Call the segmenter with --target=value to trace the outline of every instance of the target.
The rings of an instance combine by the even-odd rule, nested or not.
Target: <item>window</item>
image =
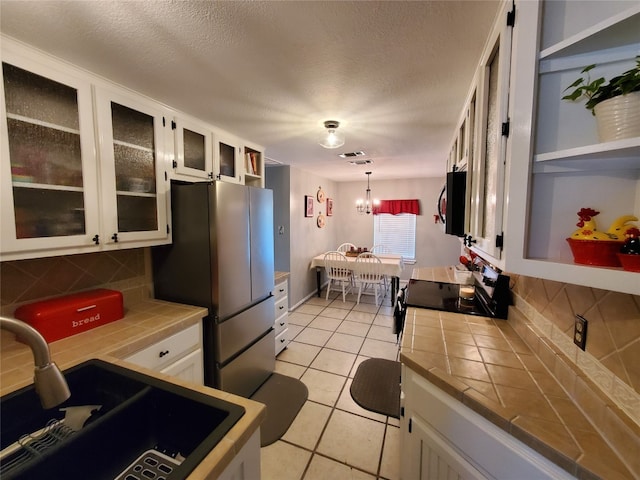
[[[404,213],[395,215],[387,214],[380,214],[374,215],[374,245],[382,245],[387,248],[390,253],[402,255],[406,261],[410,261],[415,260],[416,215]]]

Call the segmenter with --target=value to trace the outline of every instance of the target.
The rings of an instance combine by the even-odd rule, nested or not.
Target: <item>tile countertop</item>
[[[90,359],[97,358],[116,364],[243,406],[246,412],[242,417],[191,474],[188,478],[216,478],[226,467],[259,427],[266,415],[265,405],[220,390],[198,385],[131,364],[120,359],[199,322],[206,313],[206,309],[150,299],[128,307],[124,318],[80,334],[50,343],[50,349],[53,361],[63,370]],[[13,335],[2,330],[0,340],[0,395],[4,395],[33,382],[33,358],[28,347],[16,341]]]
[[[277,271],[275,273],[275,282],[276,284],[288,278],[289,276],[289,272],[285,272]]]
[[[557,381],[506,320],[495,319],[410,307],[407,312],[401,347],[400,360],[406,365],[453,397],[579,478],[630,479],[633,475],[587,419]],[[450,266],[434,269],[416,269],[412,278],[453,282],[453,270]]]

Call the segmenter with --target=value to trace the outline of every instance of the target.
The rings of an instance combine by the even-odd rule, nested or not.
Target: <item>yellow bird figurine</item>
[[[625,234],[628,229],[636,227],[636,225],[628,222],[638,221],[638,217],[631,215],[623,215],[625,216],[618,217],[611,225],[607,231],[607,233],[613,237],[613,238],[621,241],[625,241]]]
[[[581,240],[616,240],[606,232],[598,231],[597,228],[596,223],[593,217],[597,216],[600,212],[590,208],[582,208],[577,214],[580,220],[576,225],[580,228],[574,231],[570,238]]]

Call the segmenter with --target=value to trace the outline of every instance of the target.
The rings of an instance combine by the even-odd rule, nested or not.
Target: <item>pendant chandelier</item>
[[[372,207],[379,204],[379,201],[374,199],[372,203],[371,196],[370,181],[370,176],[372,172],[364,172],[367,176],[367,187],[365,196],[365,200],[359,199],[356,202],[356,209],[358,213],[363,214],[372,214]]]
[[[334,120],[329,120],[324,122],[324,124],[326,131],[319,140],[319,144],[323,147],[328,149],[332,149],[340,147],[345,144],[345,138],[343,134],[336,129],[339,127],[339,122]]]

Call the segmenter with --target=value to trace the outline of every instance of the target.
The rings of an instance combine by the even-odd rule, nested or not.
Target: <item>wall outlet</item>
[[[576,315],[574,326],[574,331],[573,340],[575,344],[579,346],[584,351],[586,347],[587,331],[588,323],[587,319],[580,315]]]

